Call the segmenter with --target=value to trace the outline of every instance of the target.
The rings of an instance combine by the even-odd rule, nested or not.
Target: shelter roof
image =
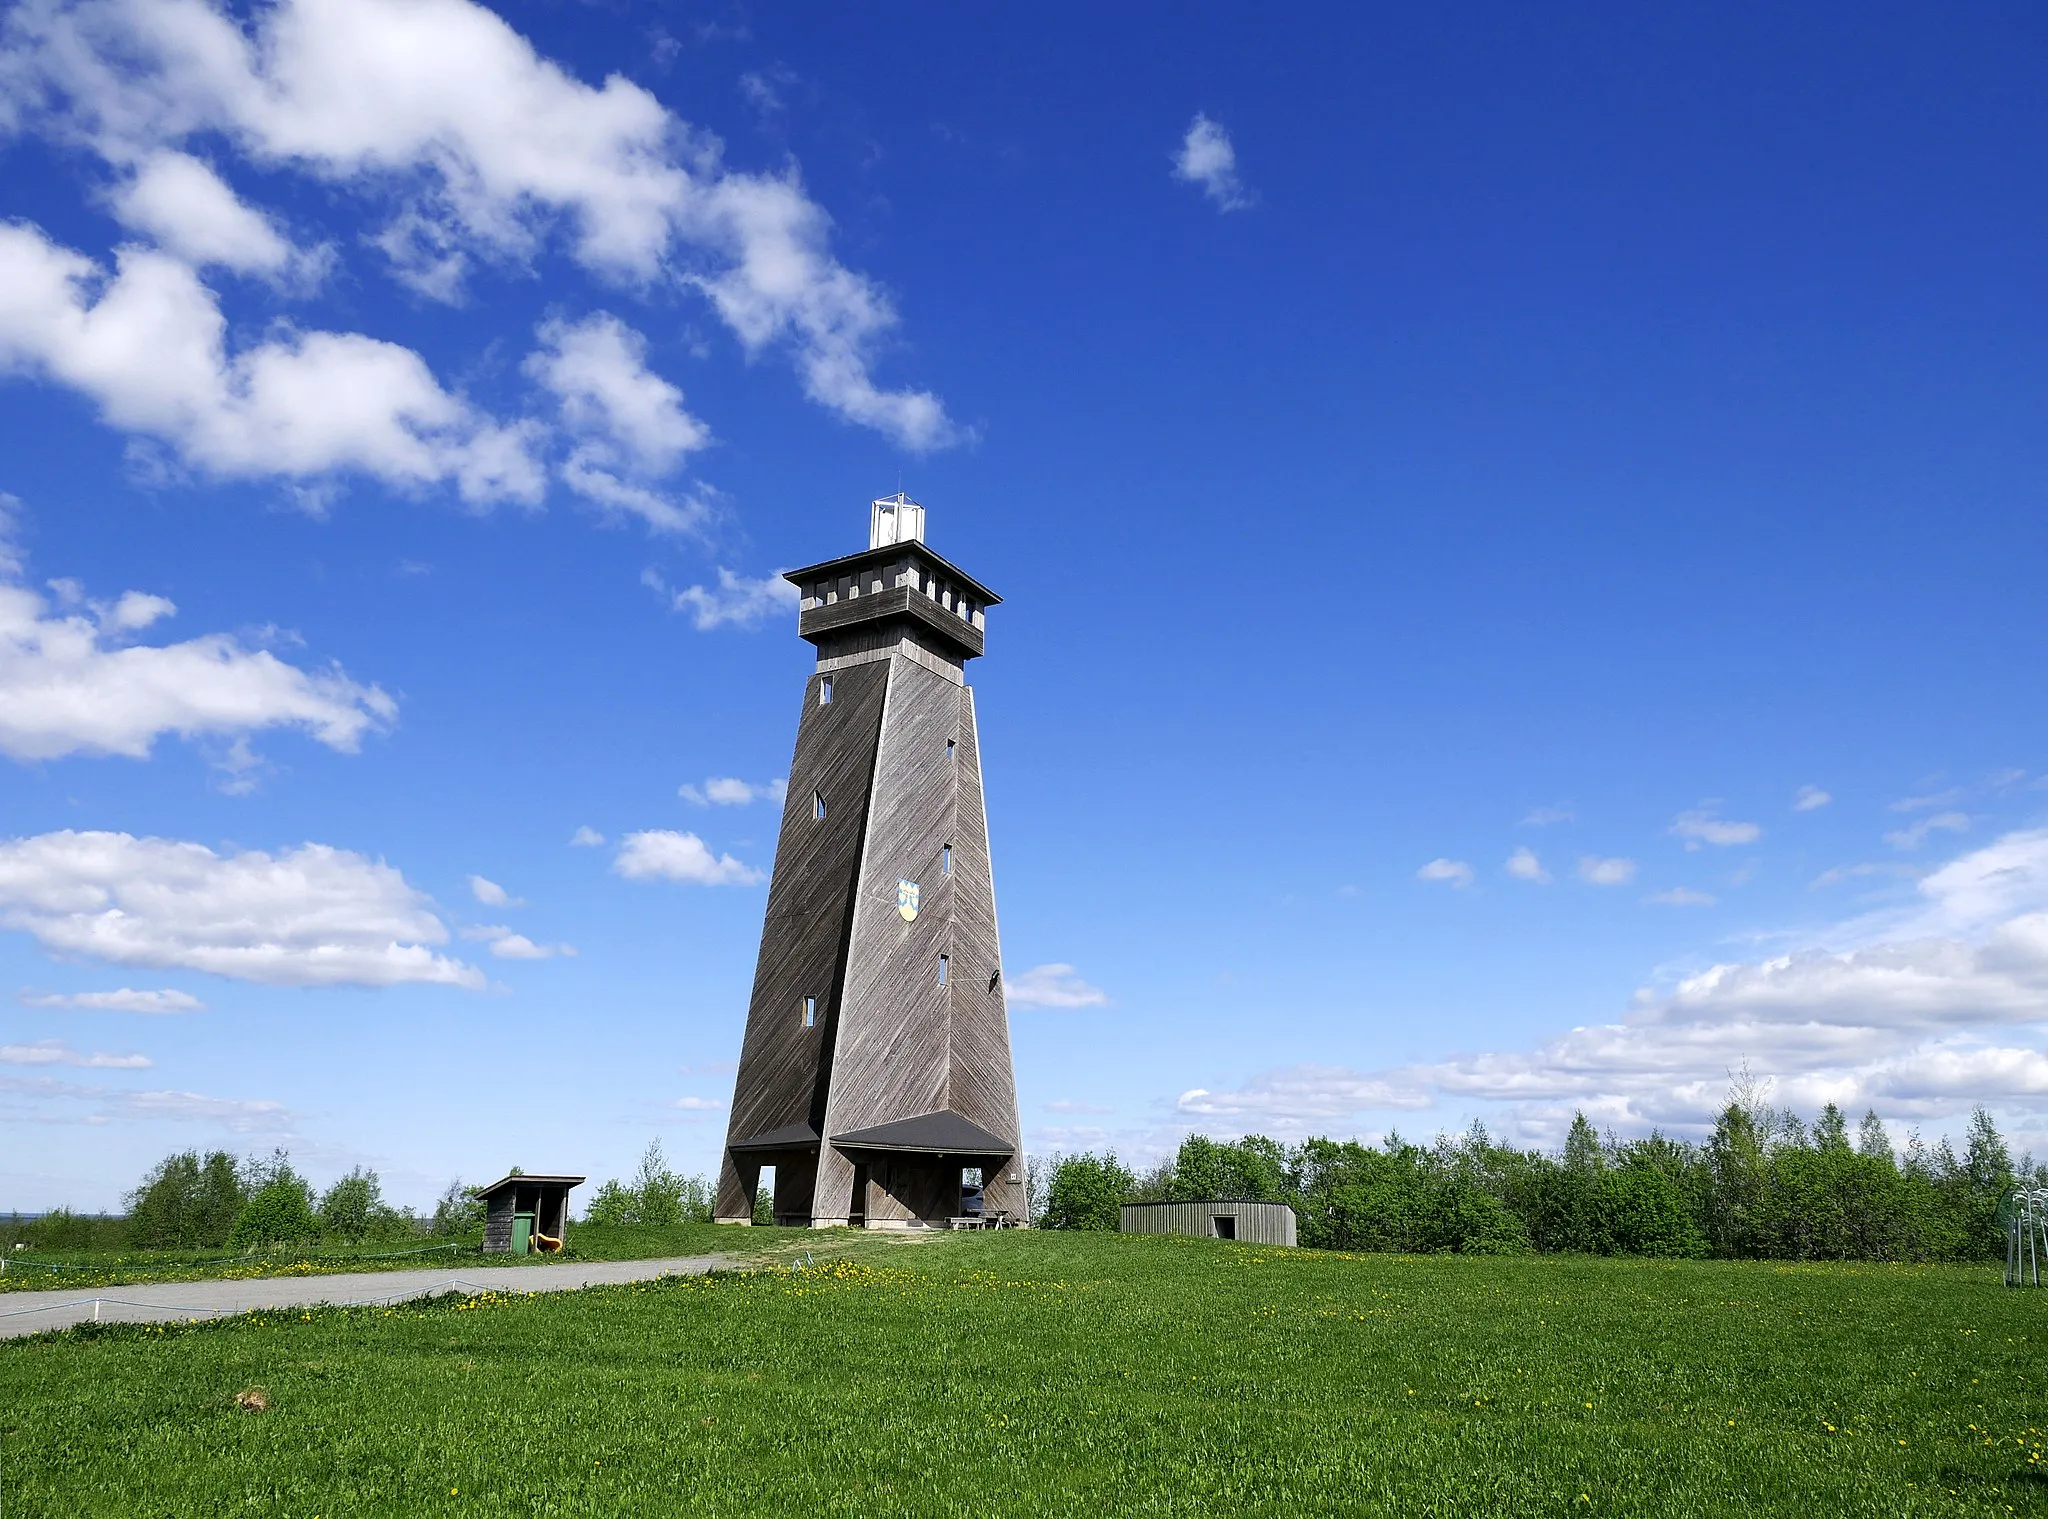
[[[471,1196],[484,1199],[516,1185],[534,1185],[557,1186],[566,1191],[584,1182],[586,1177],[578,1175],[566,1175],[513,1173],[485,1186],[471,1189]]]

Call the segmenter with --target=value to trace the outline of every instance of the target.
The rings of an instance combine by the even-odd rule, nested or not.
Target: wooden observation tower
[[[868,550],[788,573],[800,593],[799,634],[817,649],[799,724],[715,1208],[720,1222],[748,1223],[762,1168],[773,1166],[776,1223],[910,1228],[1025,1217],[1020,1130],[1011,1061],[973,692],[964,679],[964,662],[983,654],[986,611],[1000,599],[924,545],[924,508],[902,495],[873,502]]]

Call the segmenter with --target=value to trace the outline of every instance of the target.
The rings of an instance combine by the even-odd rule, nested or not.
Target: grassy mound
[[[2037,1392],[2042,1295],[2001,1289],[1995,1271],[1947,1267],[1827,1267],[1559,1258],[1353,1257],[1157,1237],[969,1233],[914,1248],[868,1248],[808,1267],[467,1303],[266,1315],[196,1328],[90,1328],[0,1345],[0,1411],[8,1514],[874,1514],[1928,1515],[2048,1511]]]

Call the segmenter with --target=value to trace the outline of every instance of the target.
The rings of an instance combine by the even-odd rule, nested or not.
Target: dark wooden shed
[[[525,1254],[534,1249],[557,1250],[566,1242],[569,1191],[587,1179],[582,1176],[522,1174],[516,1172],[471,1193],[485,1204],[484,1252]]]

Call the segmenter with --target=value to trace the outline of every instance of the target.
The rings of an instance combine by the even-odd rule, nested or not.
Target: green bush
[[[1598,1195],[1610,1253],[1657,1257],[1696,1258],[1707,1254],[1707,1240],[1697,1221],[1688,1196],[1676,1180],[1654,1164],[1637,1161],[1616,1168],[1603,1175]]]
[[[166,1156],[128,1197],[130,1244],[143,1248],[217,1248],[225,1243],[248,1194],[237,1161],[224,1151],[210,1152],[202,1159],[196,1150]]]
[[[227,1243],[233,1248],[248,1249],[294,1244],[316,1238],[320,1227],[314,1212],[310,1186],[289,1167],[281,1152],[258,1170],[259,1184],[239,1213]]]
[[[8,1243],[23,1242],[34,1252],[55,1252],[123,1249],[128,1243],[128,1222],[124,1217],[82,1214],[60,1206],[33,1220],[22,1221]]]
[[[1121,1206],[1135,1186],[1135,1178],[1112,1153],[1099,1157],[1092,1154],[1061,1156],[1054,1162],[1047,1190],[1047,1205],[1039,1225],[1044,1228],[1113,1231],[1119,1228]]]
[[[1297,1206],[1302,1242],[1324,1248],[1411,1253],[1515,1254],[1530,1248],[1524,1222],[1494,1195],[1467,1176],[1432,1166],[1430,1153],[1394,1141],[1383,1151],[1323,1140],[1307,1142],[1306,1190]]]
[[[327,1236],[354,1243],[371,1238],[389,1238],[415,1234],[420,1226],[411,1212],[394,1209],[384,1202],[378,1173],[359,1166],[337,1181],[321,1198],[318,1211],[321,1228]]]
[[[585,1223],[669,1228],[681,1224],[711,1222],[714,1202],[710,1185],[703,1177],[674,1173],[667,1166],[659,1139],[651,1141],[644,1151],[632,1185],[613,1179],[601,1185],[585,1210]]]
[[[1280,1201],[1285,1197],[1286,1152],[1278,1143],[1256,1136],[1234,1143],[1222,1143],[1198,1134],[1183,1140],[1159,1200],[1181,1202],[1217,1200]]]
[[[438,1201],[428,1226],[430,1232],[436,1236],[463,1235],[480,1232],[484,1224],[485,1207],[467,1184],[458,1179],[451,1182]]]

